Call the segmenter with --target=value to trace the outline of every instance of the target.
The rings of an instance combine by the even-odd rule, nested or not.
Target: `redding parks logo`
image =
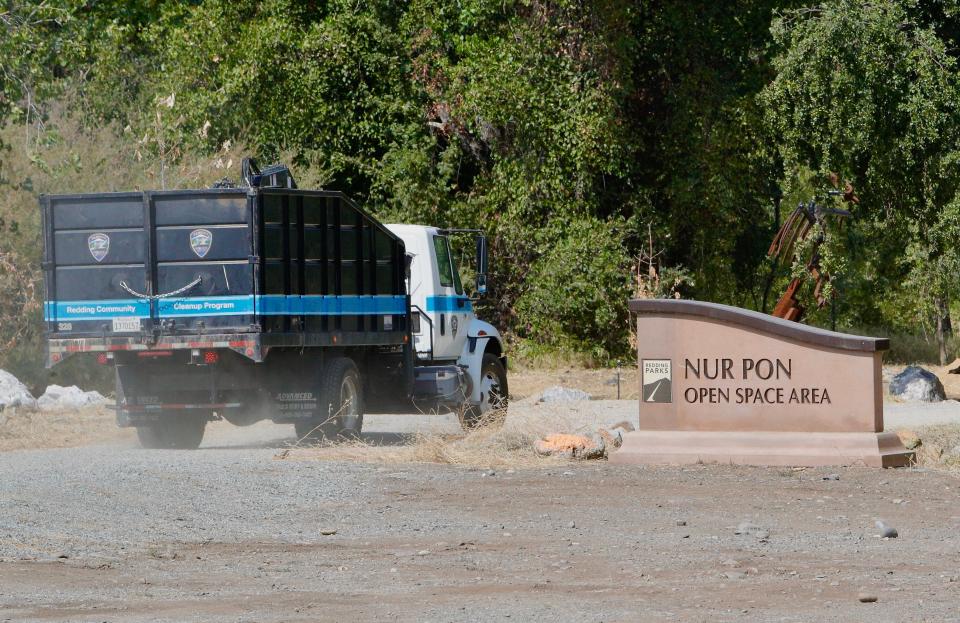
[[[642,401],[652,403],[672,403],[672,363],[670,359],[643,359],[642,364]]]

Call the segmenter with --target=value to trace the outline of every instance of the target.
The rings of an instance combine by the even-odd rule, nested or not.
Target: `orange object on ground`
[[[596,447],[591,439],[585,436],[579,435],[558,433],[546,436],[541,442],[541,446],[554,451],[572,451]]]

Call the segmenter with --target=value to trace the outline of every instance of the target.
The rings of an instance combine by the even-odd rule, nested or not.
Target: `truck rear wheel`
[[[336,357],[329,360],[320,374],[319,387],[319,409],[316,417],[295,424],[296,432],[299,439],[315,439],[345,437],[359,437],[362,428],[364,407],[360,374],[356,365],[349,357]]]
[[[508,388],[506,371],[502,362],[497,356],[491,353],[484,353],[482,360],[480,382],[480,404],[469,405],[458,414],[463,430],[469,430],[486,425],[501,426],[505,419],[508,400]]]
[[[203,438],[207,420],[203,417],[194,414],[172,413],[164,413],[158,422],[136,427],[138,438],[142,447],[148,449],[194,449],[198,448]]]

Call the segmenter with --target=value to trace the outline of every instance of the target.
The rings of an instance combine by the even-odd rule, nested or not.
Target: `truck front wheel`
[[[320,375],[319,386],[319,411],[313,419],[295,423],[296,432],[299,439],[314,439],[342,437],[358,437],[362,430],[364,407],[361,378],[356,364],[349,357],[335,357],[328,361]]]
[[[141,446],[147,449],[196,449],[202,441],[207,420],[203,417],[194,414],[172,413],[164,413],[158,422],[147,425],[137,426],[136,430]]]
[[[482,360],[480,379],[480,403],[469,405],[459,413],[459,419],[464,430],[469,430],[484,425],[500,426],[505,421],[508,398],[508,388],[506,371],[502,362],[497,356],[491,353],[484,353]]]

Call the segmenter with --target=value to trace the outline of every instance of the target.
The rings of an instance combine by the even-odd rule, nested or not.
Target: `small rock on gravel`
[[[603,439],[608,448],[619,448],[622,444],[622,434],[619,430],[609,431],[601,428],[597,430],[597,434]]]
[[[887,524],[882,520],[878,520],[874,523],[880,532],[879,535],[882,538],[898,538],[898,531],[893,527]]]
[[[768,530],[750,522],[742,522],[737,528],[734,533],[735,535],[746,536],[753,536],[760,540],[765,540],[769,538],[770,534],[769,530]]]
[[[321,531],[320,529],[320,534],[326,536],[334,535],[338,532],[337,531],[336,529],[322,529]]]
[[[837,474],[829,474],[822,477],[822,480],[829,481],[839,481],[841,477]]]
[[[908,430],[898,431],[897,434],[904,446],[908,450],[914,450],[922,446],[922,440],[918,434],[914,431]]]
[[[858,600],[862,603],[874,603],[878,601],[878,599],[876,595],[864,592],[857,595]]]
[[[568,528],[572,529],[576,528],[576,524],[574,521],[570,521],[567,525]]]

